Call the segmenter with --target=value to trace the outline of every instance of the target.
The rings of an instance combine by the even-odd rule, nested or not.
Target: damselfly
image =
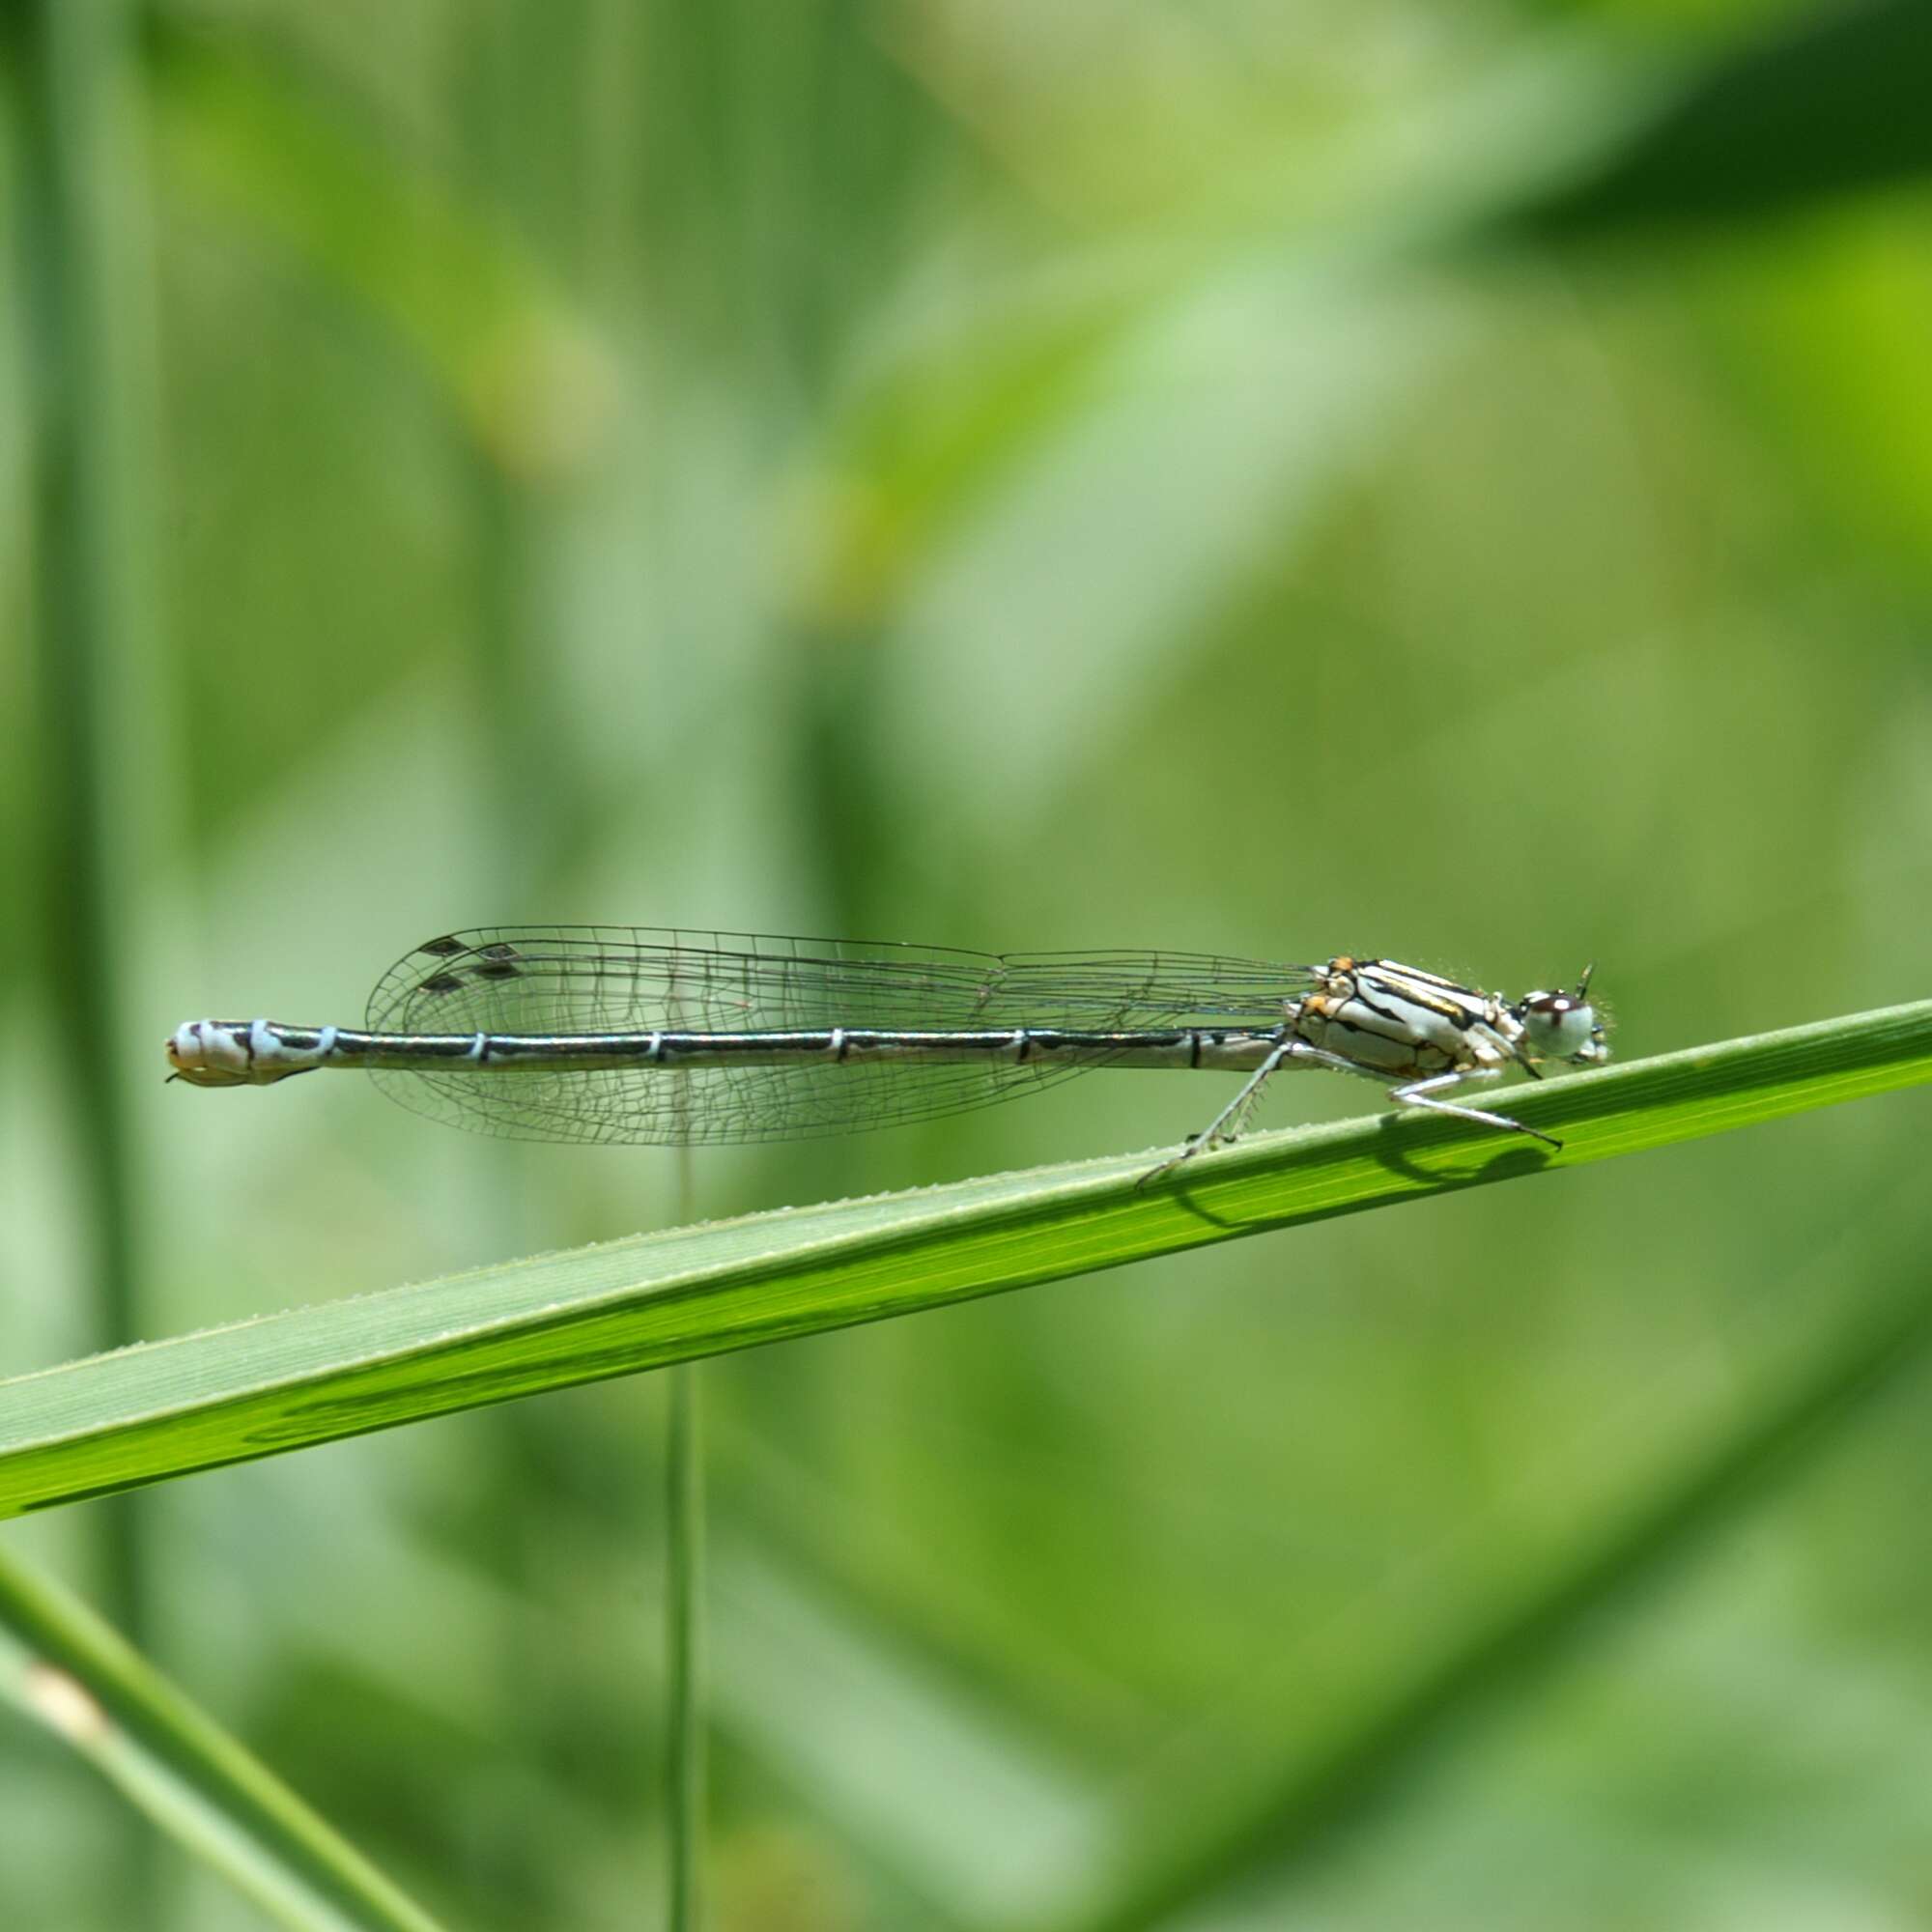
[[[1513,1119],[1447,1096],[1515,1068],[1534,1077],[1541,1060],[1591,1065],[1609,1056],[1585,972],[1574,992],[1536,992],[1513,1002],[1390,960],[1337,957],[1322,965],[1285,965],[1201,954],[1143,952],[993,955],[948,949],[625,927],[495,927],[435,937],[404,957],[377,984],[362,1031],[262,1021],[190,1021],[169,1037],[166,1053],[180,1079],[204,1087],[265,1085],[326,1066],[365,1068],[391,1096],[424,1115],[496,1136],[551,1141],[673,1144],[762,1141],[841,1133],[923,1119],[1011,1098],[1094,1067],[1170,1067],[1246,1073],[1246,1082],[1205,1130],[1155,1173],[1241,1131],[1267,1078],[1284,1068],[1321,1067],[1378,1080],[1394,1101],[1561,1145]]]

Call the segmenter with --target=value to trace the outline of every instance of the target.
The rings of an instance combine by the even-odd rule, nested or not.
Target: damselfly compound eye
[[[1594,1007],[1582,997],[1580,987],[1577,995],[1557,992],[1532,994],[1522,1002],[1520,1014],[1534,1056],[1590,1064],[1606,1059],[1608,1051]]]

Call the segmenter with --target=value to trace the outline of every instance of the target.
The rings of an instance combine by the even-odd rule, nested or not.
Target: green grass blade
[[[436,1924],[243,1747],[76,1599],[0,1551],[0,1692],[88,1759],[157,1826],[219,1869],[279,1923],[311,1932],[436,1932]]]
[[[0,1515],[10,1515],[528,1394],[907,1313],[1327,1217],[1652,1149],[1932,1079],[1932,1001],[1729,1041],[1511,1091],[1517,1116],[1568,1141],[1561,1154],[1454,1121],[1399,1115],[1262,1137],[1197,1160],[1175,1179],[1142,1189],[1147,1154],[1121,1156],[647,1236],[303,1309],[78,1362],[0,1384]]]

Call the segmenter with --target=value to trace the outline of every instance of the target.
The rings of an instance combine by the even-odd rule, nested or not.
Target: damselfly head
[[[1564,1061],[1577,1065],[1596,1065],[1608,1059],[1609,1053],[1604,1023],[1586,994],[1594,965],[1585,969],[1574,993],[1537,992],[1528,995],[1514,1011],[1523,1028],[1530,1056]]]

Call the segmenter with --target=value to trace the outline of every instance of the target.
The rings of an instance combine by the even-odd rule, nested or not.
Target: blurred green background
[[[435,931],[499,921],[675,923],[1011,948],[1169,946],[1292,959],[1380,951],[1518,991],[1597,968],[1626,1057],[1924,995],[1931,980],[1932,9],[1724,0],[343,0],[22,1],[5,10],[0,327],[0,1366],[7,1370],[671,1220],[675,1164],[654,1150],[504,1148],[432,1128],[348,1078],[222,1095],[161,1085],[163,1036],[208,1011],[349,1023],[388,962]],[[719,1928],[1901,1926],[1932,1916],[1932,1564],[1923,1375],[1842,1402],[1773,1463],[1758,1437],[1861,1322],[1924,1292],[1924,1105],[1908,1097],[709,1364],[712,1919]],[[7,1527],[8,1549],[70,1577],[425,1903],[467,1927],[651,1925],[661,1878],[662,1378],[424,1425]],[[142,1826],[54,1743],[9,1713],[0,1724],[0,1918],[18,1927],[257,1927],[257,1914]],[[1175,1139],[1221,1090],[1122,1072],[925,1130],[697,1158],[698,1211],[721,1214]],[[1270,1123],[1361,1112],[1364,1089],[1279,1081]]]

